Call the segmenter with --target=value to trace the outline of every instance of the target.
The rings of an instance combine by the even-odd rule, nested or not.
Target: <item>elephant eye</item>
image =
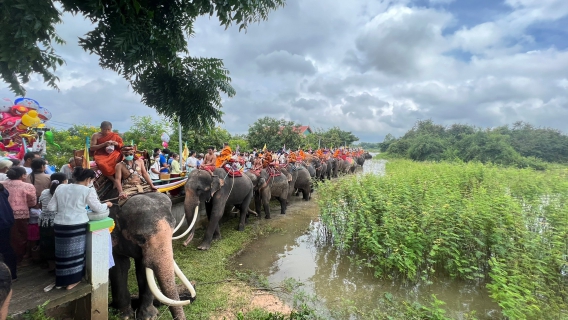
[[[210,187],[207,187],[203,190],[207,191],[211,189]]]

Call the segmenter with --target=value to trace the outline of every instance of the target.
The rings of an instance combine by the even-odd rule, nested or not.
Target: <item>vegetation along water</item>
[[[545,172],[528,169],[504,168],[489,164],[473,163],[420,163],[407,160],[394,160],[387,163],[386,176],[372,175],[351,176],[319,185],[318,189],[322,223],[326,226],[326,238],[344,254],[357,255],[359,263],[372,268],[376,277],[387,279],[402,279],[411,283],[427,284],[446,277],[468,281],[487,288],[491,297],[502,309],[503,316],[513,319],[554,319],[567,317],[566,290],[568,223],[568,210],[566,206],[568,195],[567,169],[563,167],[549,167]]]

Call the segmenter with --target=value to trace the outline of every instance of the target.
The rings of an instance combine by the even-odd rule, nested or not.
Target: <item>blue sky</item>
[[[220,124],[232,133],[245,133],[253,122],[264,116],[283,118],[323,129],[335,126],[351,131],[364,141],[379,142],[388,133],[401,136],[418,119],[431,119],[440,124],[465,123],[487,127],[508,124],[521,120],[566,131],[565,120],[568,115],[568,12],[568,0],[507,0],[503,1],[441,0],[358,0],[342,1],[320,0],[288,0],[286,7],[270,14],[269,20],[249,27],[246,33],[233,28],[226,30],[214,19],[203,17],[196,22],[196,36],[189,41],[189,51],[198,56],[222,58],[230,72],[237,95],[224,101],[224,123]],[[93,27],[81,17],[65,14],[63,24],[57,28],[68,44],[57,49],[67,62],[59,71],[61,92],[49,89],[36,77],[28,86],[28,96],[37,99],[54,114],[54,127],[64,128],[73,123],[98,125],[102,120],[111,120],[121,132],[129,128],[131,115],[159,115],[140,103],[140,97],[133,93],[126,82],[112,72],[100,69],[96,56],[87,55],[77,45],[75,40]],[[3,84],[0,97],[15,98]]]

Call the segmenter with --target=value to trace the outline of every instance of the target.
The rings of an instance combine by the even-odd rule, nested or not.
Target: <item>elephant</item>
[[[288,203],[290,202],[291,198],[295,191],[295,183],[297,179],[298,175],[298,169],[302,168],[302,165],[298,163],[288,163],[285,167],[281,168],[281,170],[285,170],[290,174],[291,178],[291,180],[289,177],[289,184],[288,199]]]
[[[332,166],[332,171],[331,176],[335,178],[338,178],[339,168],[341,159],[337,158],[334,158],[330,159]]]
[[[297,170],[297,178],[295,181],[294,188],[302,192],[303,198],[303,200],[307,201],[310,200],[311,196],[312,188],[312,179],[307,169],[302,167]]]
[[[327,169],[325,173],[325,178],[328,178],[326,179],[331,180],[332,175],[334,168],[336,159],[335,158],[331,158],[326,161],[327,167]]]
[[[271,219],[269,203],[272,198],[276,199],[280,202],[281,208],[281,214],[286,214],[289,188],[289,183],[292,179],[292,177],[285,169],[281,169],[282,173],[281,175],[272,177],[265,169],[262,169],[259,177],[249,171],[244,173],[251,179],[255,189],[254,195],[255,209],[260,214],[261,203],[264,208],[266,219]]]
[[[309,172],[309,174],[312,179],[316,178],[317,173],[317,169],[316,169],[315,165],[310,162],[304,165],[305,169]]]
[[[194,170],[189,173],[187,181],[185,185],[185,198],[184,202],[185,212],[185,217],[188,221],[192,221],[196,213],[193,213],[199,205],[204,203],[209,221],[202,243],[197,248],[201,250],[208,250],[211,246],[212,240],[221,238],[219,223],[225,211],[225,206],[236,206],[240,211],[240,222],[237,228],[240,232],[244,230],[250,202],[253,196],[253,184],[250,178],[246,175],[239,177],[230,177],[224,169],[220,168],[216,168],[213,172],[202,170]],[[191,233],[183,245],[187,245],[193,236],[193,230],[186,230]]]
[[[136,319],[155,319],[159,312],[153,305],[154,296],[163,304],[170,305],[169,309],[174,319],[186,319],[182,306],[191,303],[195,298],[195,291],[174,260],[172,244],[172,234],[176,222],[171,211],[172,204],[170,198],[162,193],[147,193],[134,196],[127,200],[122,207],[114,206],[110,209],[110,217],[114,219],[116,226],[111,234],[113,248],[112,253],[115,264],[109,272],[113,302],[112,304],[124,318],[134,318],[134,313],[131,306],[131,298],[127,283],[130,266],[130,258],[134,258],[139,294],[139,305],[136,312]],[[191,293],[191,299],[184,301],[179,301],[179,295],[175,281],[175,274],[179,277]],[[157,275],[158,282],[165,295],[158,289],[155,283],[154,274]],[[118,195],[115,188],[108,196]]]
[[[372,155],[368,152],[364,152],[363,157],[368,160],[368,159],[372,159]]]
[[[358,165],[362,167],[363,167],[364,163],[366,158],[363,156],[359,156],[355,158],[355,160],[357,164]]]

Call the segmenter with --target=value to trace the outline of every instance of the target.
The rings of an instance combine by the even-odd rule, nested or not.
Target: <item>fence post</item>
[[[87,269],[87,276],[91,285],[90,306],[90,319],[95,320],[104,319],[108,319],[108,292],[109,272],[110,238],[109,229],[113,224],[113,220],[109,218],[101,220],[89,222],[89,228],[87,238],[87,249],[86,253]]]

